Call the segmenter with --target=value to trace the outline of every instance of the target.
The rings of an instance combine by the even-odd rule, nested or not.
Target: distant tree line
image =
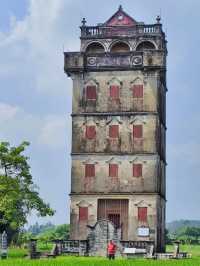
[[[68,240],[69,238],[69,224],[67,224],[55,225],[51,223],[47,223],[42,225],[40,225],[37,223],[25,230],[25,229],[21,230],[17,237],[17,239],[13,239],[13,244],[19,246],[21,246],[28,243],[31,239],[36,239],[41,243],[46,244],[50,243],[55,240]]]
[[[175,240],[179,240],[181,243],[186,244],[200,244],[200,227],[196,227],[182,226],[175,230],[176,231],[171,232],[168,230],[166,230],[166,243],[170,244],[171,243],[175,241]]]

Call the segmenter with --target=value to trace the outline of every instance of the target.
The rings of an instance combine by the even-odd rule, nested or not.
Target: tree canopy
[[[48,215],[52,216],[54,213],[49,204],[45,203],[39,194],[37,186],[34,184],[30,170],[30,167],[28,163],[28,157],[24,155],[25,150],[29,144],[28,142],[22,142],[19,146],[15,147],[11,147],[8,142],[1,142],[0,145],[0,231],[2,231],[9,227],[13,230],[16,230],[23,226],[27,221],[27,215],[31,213],[32,210],[35,210],[39,216],[44,216]]]

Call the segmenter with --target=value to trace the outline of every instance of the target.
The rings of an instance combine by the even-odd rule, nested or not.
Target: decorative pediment
[[[99,84],[99,83],[96,79],[92,78],[87,80],[84,82],[85,87],[86,86],[98,86]]]
[[[84,166],[86,164],[98,164],[98,162],[91,158],[86,159],[88,160],[83,161]]]
[[[88,207],[93,205],[91,204],[87,201],[85,200],[81,200],[80,202],[76,204],[78,207]]]
[[[98,125],[99,123],[99,121],[94,121],[96,120],[92,117],[87,117],[83,123],[83,125],[94,126]]]
[[[106,124],[109,125],[123,124],[122,123],[120,116],[115,116],[113,117],[108,117]]]
[[[121,5],[120,4],[119,8],[115,14],[105,22],[105,25],[108,26],[133,26],[137,24],[137,22],[123,10]]]
[[[132,163],[130,164],[137,163],[144,163],[144,164],[148,161],[144,160],[140,160],[142,159],[140,157],[136,157],[128,162]]]
[[[143,80],[139,77],[136,78],[132,81],[130,82],[132,86],[133,85],[143,85]]]
[[[135,125],[140,124],[143,123],[141,124],[146,124],[146,119],[144,117],[138,116],[132,116],[130,119],[130,124],[135,124]]]
[[[108,164],[121,164],[121,161],[120,161],[114,157],[112,157],[107,161],[105,162]]]
[[[116,85],[121,86],[122,85],[122,81],[115,77],[114,77],[106,83],[109,85]]]
[[[149,207],[153,206],[144,200],[142,200],[137,202],[134,204],[134,205],[138,207]]]

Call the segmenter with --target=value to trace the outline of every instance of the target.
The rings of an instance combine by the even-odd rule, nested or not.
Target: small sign
[[[149,236],[149,228],[147,227],[139,227],[138,230],[138,236],[142,236],[145,237]]]

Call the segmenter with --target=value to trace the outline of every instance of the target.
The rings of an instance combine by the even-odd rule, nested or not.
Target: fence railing
[[[117,36],[121,36],[123,35],[128,36],[132,36],[140,34],[162,34],[162,25],[160,24],[153,24],[151,25],[138,25],[130,27],[123,26],[123,27],[118,26],[116,27],[93,26],[85,26],[81,27],[81,37],[85,38],[96,37],[100,37]]]

